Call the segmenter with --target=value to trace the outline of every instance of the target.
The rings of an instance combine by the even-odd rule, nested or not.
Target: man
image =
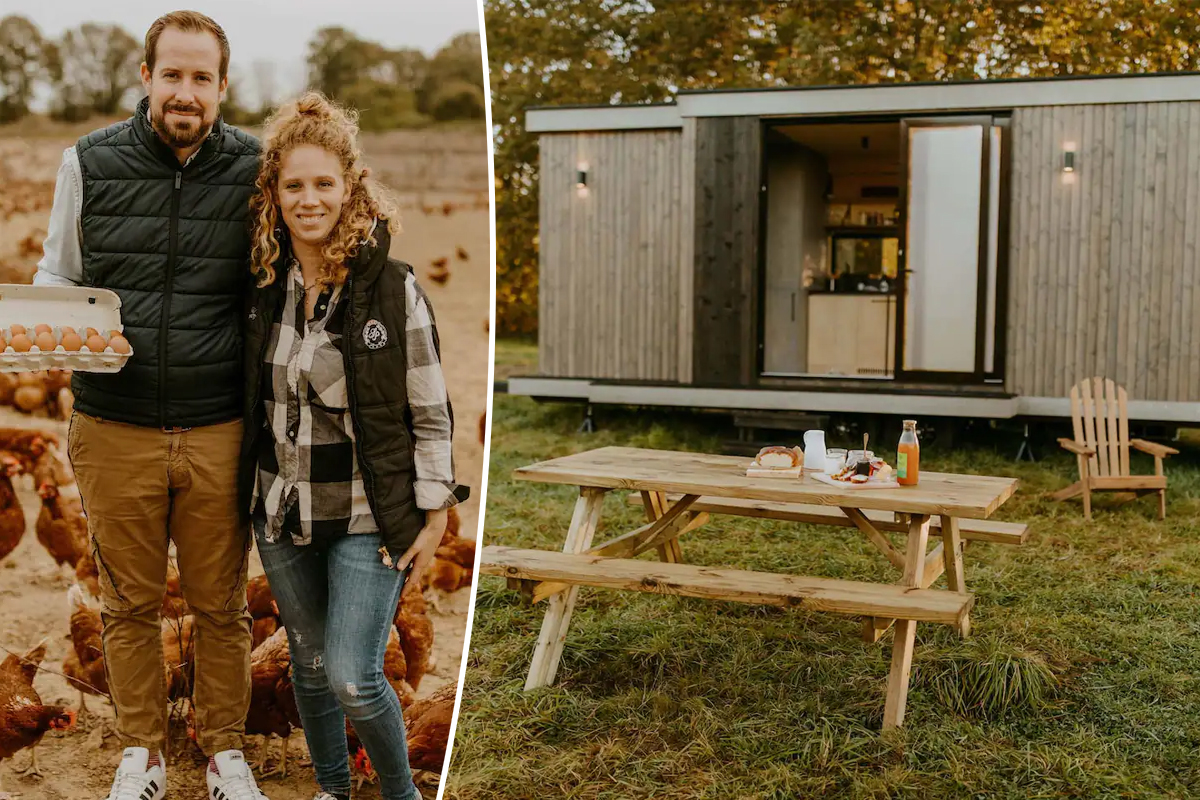
[[[195,672],[193,692],[199,746],[211,756],[206,776],[211,800],[262,799],[239,748],[249,701],[250,626],[245,590],[250,539],[236,500],[237,465],[242,434],[242,307],[249,262],[248,202],[257,173],[258,140],[221,122],[217,114],[227,86],[229,46],[222,28],[202,13],[176,11],[157,20],[147,31],[141,77],[147,94],[131,119],[85,136],[66,152],[57,179],[49,229],[35,284],[75,284],[112,290],[120,296],[122,321],[134,354],[119,374],[75,373],[69,451],[85,508],[100,577],[106,673],[125,750],[108,800],[158,800],[165,795],[164,749],[168,708],[159,615],[167,578],[169,541],[175,544],[183,594],[194,616]]]

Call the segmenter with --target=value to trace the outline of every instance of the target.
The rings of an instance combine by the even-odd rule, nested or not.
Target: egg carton
[[[67,369],[88,372],[115,373],[124,367],[133,353],[117,353],[109,346],[101,352],[92,352],[84,346],[78,351],[67,351],[61,344],[61,329],[67,326],[75,328],[83,339],[85,330],[93,327],[107,340],[109,332],[124,332],[120,314],[121,300],[116,293],[108,290],[85,287],[53,286],[36,286],[20,284],[0,284],[0,332],[4,333],[6,345],[0,356],[0,372],[23,372],[53,369]],[[54,350],[42,350],[35,345],[28,352],[17,352],[7,341],[10,337],[10,327],[15,324],[24,325],[33,341],[35,325],[50,325],[56,344]]]

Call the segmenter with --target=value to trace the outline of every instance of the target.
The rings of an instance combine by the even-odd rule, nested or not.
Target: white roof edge
[[[981,81],[976,83],[934,84],[894,84],[819,89],[800,87],[792,90],[732,91],[697,92],[679,95],[675,104],[662,105],[532,109],[526,113],[526,130],[536,133],[681,128],[685,118],[730,116],[795,117],[846,114],[915,113],[1069,105],[1200,101],[1200,74],[1161,74],[1140,76],[1098,77],[1036,81]]]
[[[683,123],[677,104],[663,105],[634,105],[602,107],[575,107],[532,109],[526,112],[526,131],[536,133],[682,128]]]

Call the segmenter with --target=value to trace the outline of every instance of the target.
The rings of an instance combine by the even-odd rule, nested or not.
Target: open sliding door
[[[1001,201],[1002,129],[991,117],[961,117],[905,120],[901,123],[901,205],[904,231],[903,276],[898,288],[896,374],[903,379],[964,383],[984,381],[997,372],[998,327],[1002,324],[997,306]]]

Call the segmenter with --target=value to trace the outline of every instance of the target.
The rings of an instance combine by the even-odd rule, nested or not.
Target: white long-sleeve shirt
[[[33,285],[80,285],[83,279],[81,219],[82,213],[82,173],[76,149],[72,146],[66,149],[57,173],[53,204],[50,215],[47,235],[43,244],[44,253],[33,280]]]

